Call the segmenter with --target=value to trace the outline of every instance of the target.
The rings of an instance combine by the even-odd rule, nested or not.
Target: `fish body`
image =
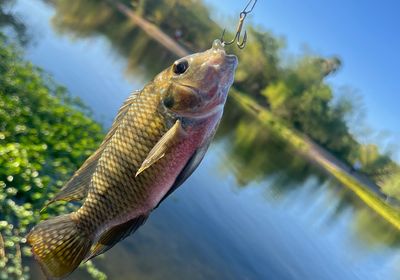
[[[145,222],[150,213],[164,199],[185,181],[197,167],[204,155],[214,135],[222,115],[228,91],[233,82],[237,61],[235,56],[226,54],[220,40],[215,40],[211,49],[179,59],[171,66],[158,75],[140,91],[132,94],[122,106],[109,132],[98,149],[72,177],[51,202],[58,200],[82,200],[83,204],[77,211],[44,221],[34,228],[28,236],[28,241],[31,245],[33,254],[40,264],[47,276],[54,278],[64,277],[77,268],[81,262],[101,254],[132,233]]]

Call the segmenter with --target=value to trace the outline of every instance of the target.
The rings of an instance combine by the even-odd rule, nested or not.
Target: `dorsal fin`
[[[136,231],[140,226],[144,224],[148,216],[149,215],[141,215],[137,217],[122,224],[115,226],[102,234],[95,246],[92,247],[89,257],[85,260],[89,260],[101,254],[102,254],[114,246],[115,244],[124,239]]]
[[[120,108],[118,113],[114,121],[112,126],[99,147],[94,154],[91,155],[84,163],[75,173],[72,177],[64,186],[55,197],[48,202],[44,208],[44,209],[50,204],[56,201],[62,200],[65,201],[77,201],[82,199],[86,197],[91,180],[92,176],[96,169],[98,161],[101,156],[103,151],[114,134],[122,120],[125,115],[129,109],[129,107],[140,92],[141,91],[135,91],[127,98]]]
[[[102,146],[109,141],[114,134],[119,125],[124,117],[128,111],[130,106],[140,93],[141,91],[138,90],[131,93],[131,95],[124,101],[119,110],[108,133],[107,134],[104,139],[100,146],[101,147]]]
[[[53,198],[45,205],[44,209],[53,202],[62,200],[65,201],[77,201],[83,199],[87,194],[89,185],[93,174],[96,168],[99,157],[100,158],[103,148],[100,147],[93,155],[89,157],[81,167],[64,186],[57,194],[54,198]]]

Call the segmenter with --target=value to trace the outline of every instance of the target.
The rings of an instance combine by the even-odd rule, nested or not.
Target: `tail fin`
[[[32,247],[32,253],[41,266],[47,277],[58,278],[65,277],[76,269],[89,252],[92,242],[88,235],[77,228],[77,223],[72,218],[72,214],[68,214],[50,219],[41,223],[30,232],[27,238],[28,242]]]

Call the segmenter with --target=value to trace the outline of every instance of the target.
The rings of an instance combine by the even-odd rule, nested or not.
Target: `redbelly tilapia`
[[[120,109],[109,132],[96,152],[90,156],[51,202],[58,200],[82,200],[83,204],[77,211],[41,222],[28,234],[28,241],[32,247],[32,252],[48,277],[64,277],[77,268],[81,262],[101,254],[132,233],[143,224],[152,210],[187,179],[197,167],[202,159],[214,135],[221,118],[228,91],[233,82],[237,61],[236,56],[226,54],[222,43],[217,39],[210,49],[204,52],[191,55],[175,61],[173,65],[159,74],[140,91],[133,93],[124,103]]]

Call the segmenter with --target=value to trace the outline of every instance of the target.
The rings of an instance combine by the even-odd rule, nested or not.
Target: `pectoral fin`
[[[167,132],[157,143],[151,150],[139,169],[136,174],[137,176],[142,172],[148,168],[163,157],[171,147],[181,140],[182,138],[186,136],[186,133],[182,127],[179,119]]]

